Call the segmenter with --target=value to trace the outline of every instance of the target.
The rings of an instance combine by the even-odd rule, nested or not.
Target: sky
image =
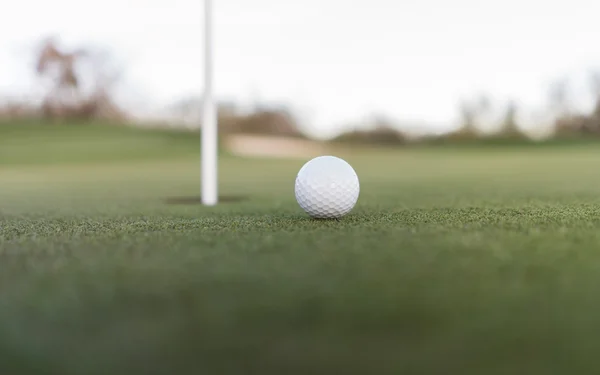
[[[289,106],[308,131],[318,136],[333,135],[343,125],[357,123],[375,114],[418,126],[420,131],[444,131],[457,125],[459,102],[485,92],[500,106],[513,99],[531,119],[546,106],[548,87],[556,80],[565,77],[572,81],[573,99],[583,107],[591,105],[586,78],[590,71],[600,68],[600,25],[596,18],[600,11],[600,2],[592,0],[326,0],[213,0],[215,89],[218,98],[250,106],[258,101]],[[12,96],[31,95],[36,85],[29,65],[37,41],[46,36],[58,36],[65,47],[96,45],[110,50],[124,71],[118,97],[127,105],[140,111],[157,111],[179,99],[203,94],[203,0],[106,0],[93,2],[70,0],[20,0],[11,4],[0,16],[0,94]]]

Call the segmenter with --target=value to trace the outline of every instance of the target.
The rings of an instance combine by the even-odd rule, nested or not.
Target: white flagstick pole
[[[212,0],[205,0],[205,46],[204,57],[205,61],[204,80],[203,117],[201,136],[201,194],[202,204],[210,206],[217,204],[218,198],[217,154],[218,148],[217,115],[213,95],[213,53],[212,49],[213,45],[212,24]]]

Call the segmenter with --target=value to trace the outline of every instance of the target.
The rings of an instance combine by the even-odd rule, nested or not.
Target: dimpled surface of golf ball
[[[333,156],[320,156],[309,161],[299,170],[295,183],[295,193],[296,199],[301,208],[314,218],[339,218],[349,213],[353,208],[358,200],[360,188],[358,176],[352,167],[343,159]]]

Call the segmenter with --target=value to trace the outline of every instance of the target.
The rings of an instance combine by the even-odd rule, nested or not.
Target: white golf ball
[[[299,170],[295,183],[295,193],[296,199],[301,208],[314,218],[338,218],[344,216],[352,210],[358,199],[360,190],[358,177],[355,171],[347,162],[340,158],[332,156],[320,156],[309,161]]]

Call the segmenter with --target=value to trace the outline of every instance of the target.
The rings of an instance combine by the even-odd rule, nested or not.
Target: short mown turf
[[[220,165],[222,195],[236,199],[213,208],[198,205],[199,169],[197,150],[186,140],[163,160],[145,141],[157,143],[157,134],[139,142],[121,156],[85,157],[85,135],[76,140],[84,144],[51,162],[35,150],[41,140],[30,141],[30,152],[1,164],[0,171],[0,374],[370,374],[591,374],[600,371],[597,355],[600,316],[600,150],[592,146],[578,147],[476,150],[424,149],[341,152],[361,177],[361,195],[356,209],[340,222],[310,220],[296,204],[293,193],[294,176],[305,160],[247,160],[223,156]]]

